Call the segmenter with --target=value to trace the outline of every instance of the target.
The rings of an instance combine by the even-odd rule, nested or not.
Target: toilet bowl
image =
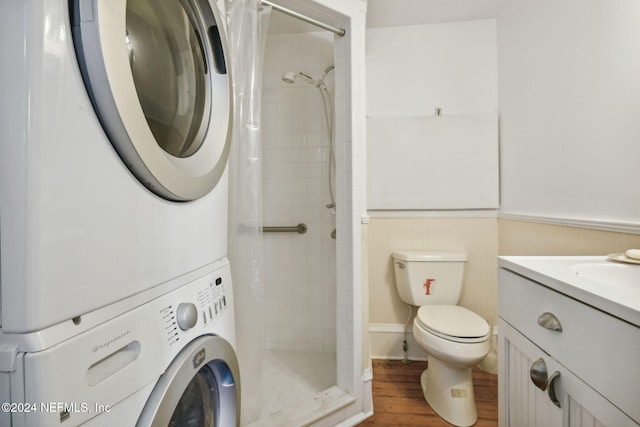
[[[484,319],[463,307],[446,305],[444,306],[424,306],[419,309],[413,324],[413,334],[416,341],[428,355],[428,368],[421,374],[421,384],[425,400],[440,417],[457,426],[471,426],[477,421],[477,412],[473,387],[471,368],[483,360],[490,350],[490,328]],[[437,322],[449,317],[451,322],[447,324]],[[439,316],[429,316],[435,312]],[[448,316],[441,316],[444,312]]]
[[[409,304],[419,307],[413,323],[413,334],[416,341],[428,355],[428,366],[421,376],[421,385],[425,399],[431,408],[442,418],[452,424],[461,427],[472,426],[478,419],[472,380],[471,368],[482,361],[490,351],[490,328],[487,322],[479,315],[463,307],[457,305],[462,289],[464,267],[467,257],[465,253],[418,252],[401,251],[393,253],[396,283],[401,299]]]

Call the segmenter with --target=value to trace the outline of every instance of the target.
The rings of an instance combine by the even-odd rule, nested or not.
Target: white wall
[[[496,111],[498,107],[497,94],[496,20],[485,20],[424,25],[368,29],[366,52],[367,80],[367,117],[411,117],[434,114],[435,108],[442,108],[442,114],[471,114]]]
[[[496,23],[493,19],[453,23],[368,29],[367,36],[368,208],[378,210],[497,209],[499,202],[498,160]],[[435,116],[437,108],[441,115]]]
[[[371,29],[367,30],[367,115],[370,119],[409,118],[433,116],[435,108],[441,108],[444,116],[468,116],[496,114],[498,108],[496,20],[482,20],[476,21]],[[401,347],[379,349],[380,329],[388,330],[393,342],[400,335],[394,331],[402,330],[409,311],[408,306],[399,299],[395,284],[391,254],[395,250],[463,250],[469,253],[464,290],[460,304],[475,311],[493,324],[496,314],[496,293],[497,223],[496,215],[480,211],[463,213],[447,211],[452,208],[451,201],[443,198],[438,206],[444,212],[403,212],[396,215],[391,212],[369,211],[368,244],[369,315],[372,350],[379,356],[395,354]],[[380,173],[380,179],[386,179],[392,173],[406,167],[405,162],[394,160],[395,156],[373,157],[374,164],[369,163],[369,172]],[[368,135],[368,156],[371,155],[371,143],[378,135]],[[401,211],[413,207],[406,204],[395,208]],[[396,145],[397,139],[390,137],[388,143]],[[496,195],[498,183],[496,179],[493,184]],[[412,352],[422,352],[413,345]],[[454,208],[464,209],[462,202]],[[423,142],[417,139],[414,144]]]
[[[490,79],[477,85],[492,89],[493,96],[481,96],[481,88],[461,90],[455,82],[466,77],[454,77],[461,69],[469,71],[472,80],[483,74],[470,72],[483,64],[482,59],[464,68],[449,66],[455,61],[442,52],[437,61],[428,62],[427,57],[436,58],[432,50],[444,38],[436,35],[458,30],[468,36],[458,38],[462,44],[474,42],[477,37],[470,34],[472,22],[367,30],[367,116],[433,115],[433,108],[441,107],[444,113],[459,114],[500,109],[501,181],[501,203],[503,212],[533,217],[543,215],[569,218],[595,218],[606,222],[627,221],[639,227],[640,181],[633,178],[640,156],[640,64],[638,50],[640,46],[640,2],[633,0],[568,0],[561,2],[550,0],[509,0],[509,6],[497,21],[498,38],[475,48],[492,51],[500,66],[494,66],[493,84]],[[408,213],[387,223],[370,211],[372,219],[368,226],[370,302],[370,322],[388,327],[403,326],[408,312],[395,293],[389,254],[395,249],[472,248],[482,254],[480,261],[492,272],[468,277],[463,304],[468,304],[490,321],[495,318],[495,260],[499,248],[502,255],[605,254],[637,246],[638,234],[610,233],[572,227],[562,227],[502,219],[491,227],[484,224],[466,225],[464,218],[454,219],[447,228],[433,220],[422,220],[420,226]],[[419,28],[424,35],[435,34],[432,38],[409,36]],[[471,236],[483,232],[490,234],[478,239]],[[464,54],[469,58],[475,57],[469,50]]]
[[[503,214],[546,218],[630,224],[640,231],[640,181],[637,176],[640,152],[640,3],[636,0],[537,0],[512,0],[498,19],[499,87],[501,114],[501,207]]]

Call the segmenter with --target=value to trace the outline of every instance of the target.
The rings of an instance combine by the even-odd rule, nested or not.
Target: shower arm
[[[328,66],[324,71],[322,76],[320,80],[322,82],[324,82],[324,80],[329,72],[335,69],[335,65],[331,64],[333,65]]]

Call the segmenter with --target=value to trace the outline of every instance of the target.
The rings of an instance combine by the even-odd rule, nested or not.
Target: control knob
[[[190,329],[196,325],[198,317],[197,307],[192,303],[182,303],[177,307],[176,314],[176,318],[178,326],[184,331]]]

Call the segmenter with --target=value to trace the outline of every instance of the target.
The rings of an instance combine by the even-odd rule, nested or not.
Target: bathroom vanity
[[[640,266],[611,262],[602,257],[500,257],[498,277],[499,347],[499,426],[504,427],[596,426],[619,427],[640,426]]]

